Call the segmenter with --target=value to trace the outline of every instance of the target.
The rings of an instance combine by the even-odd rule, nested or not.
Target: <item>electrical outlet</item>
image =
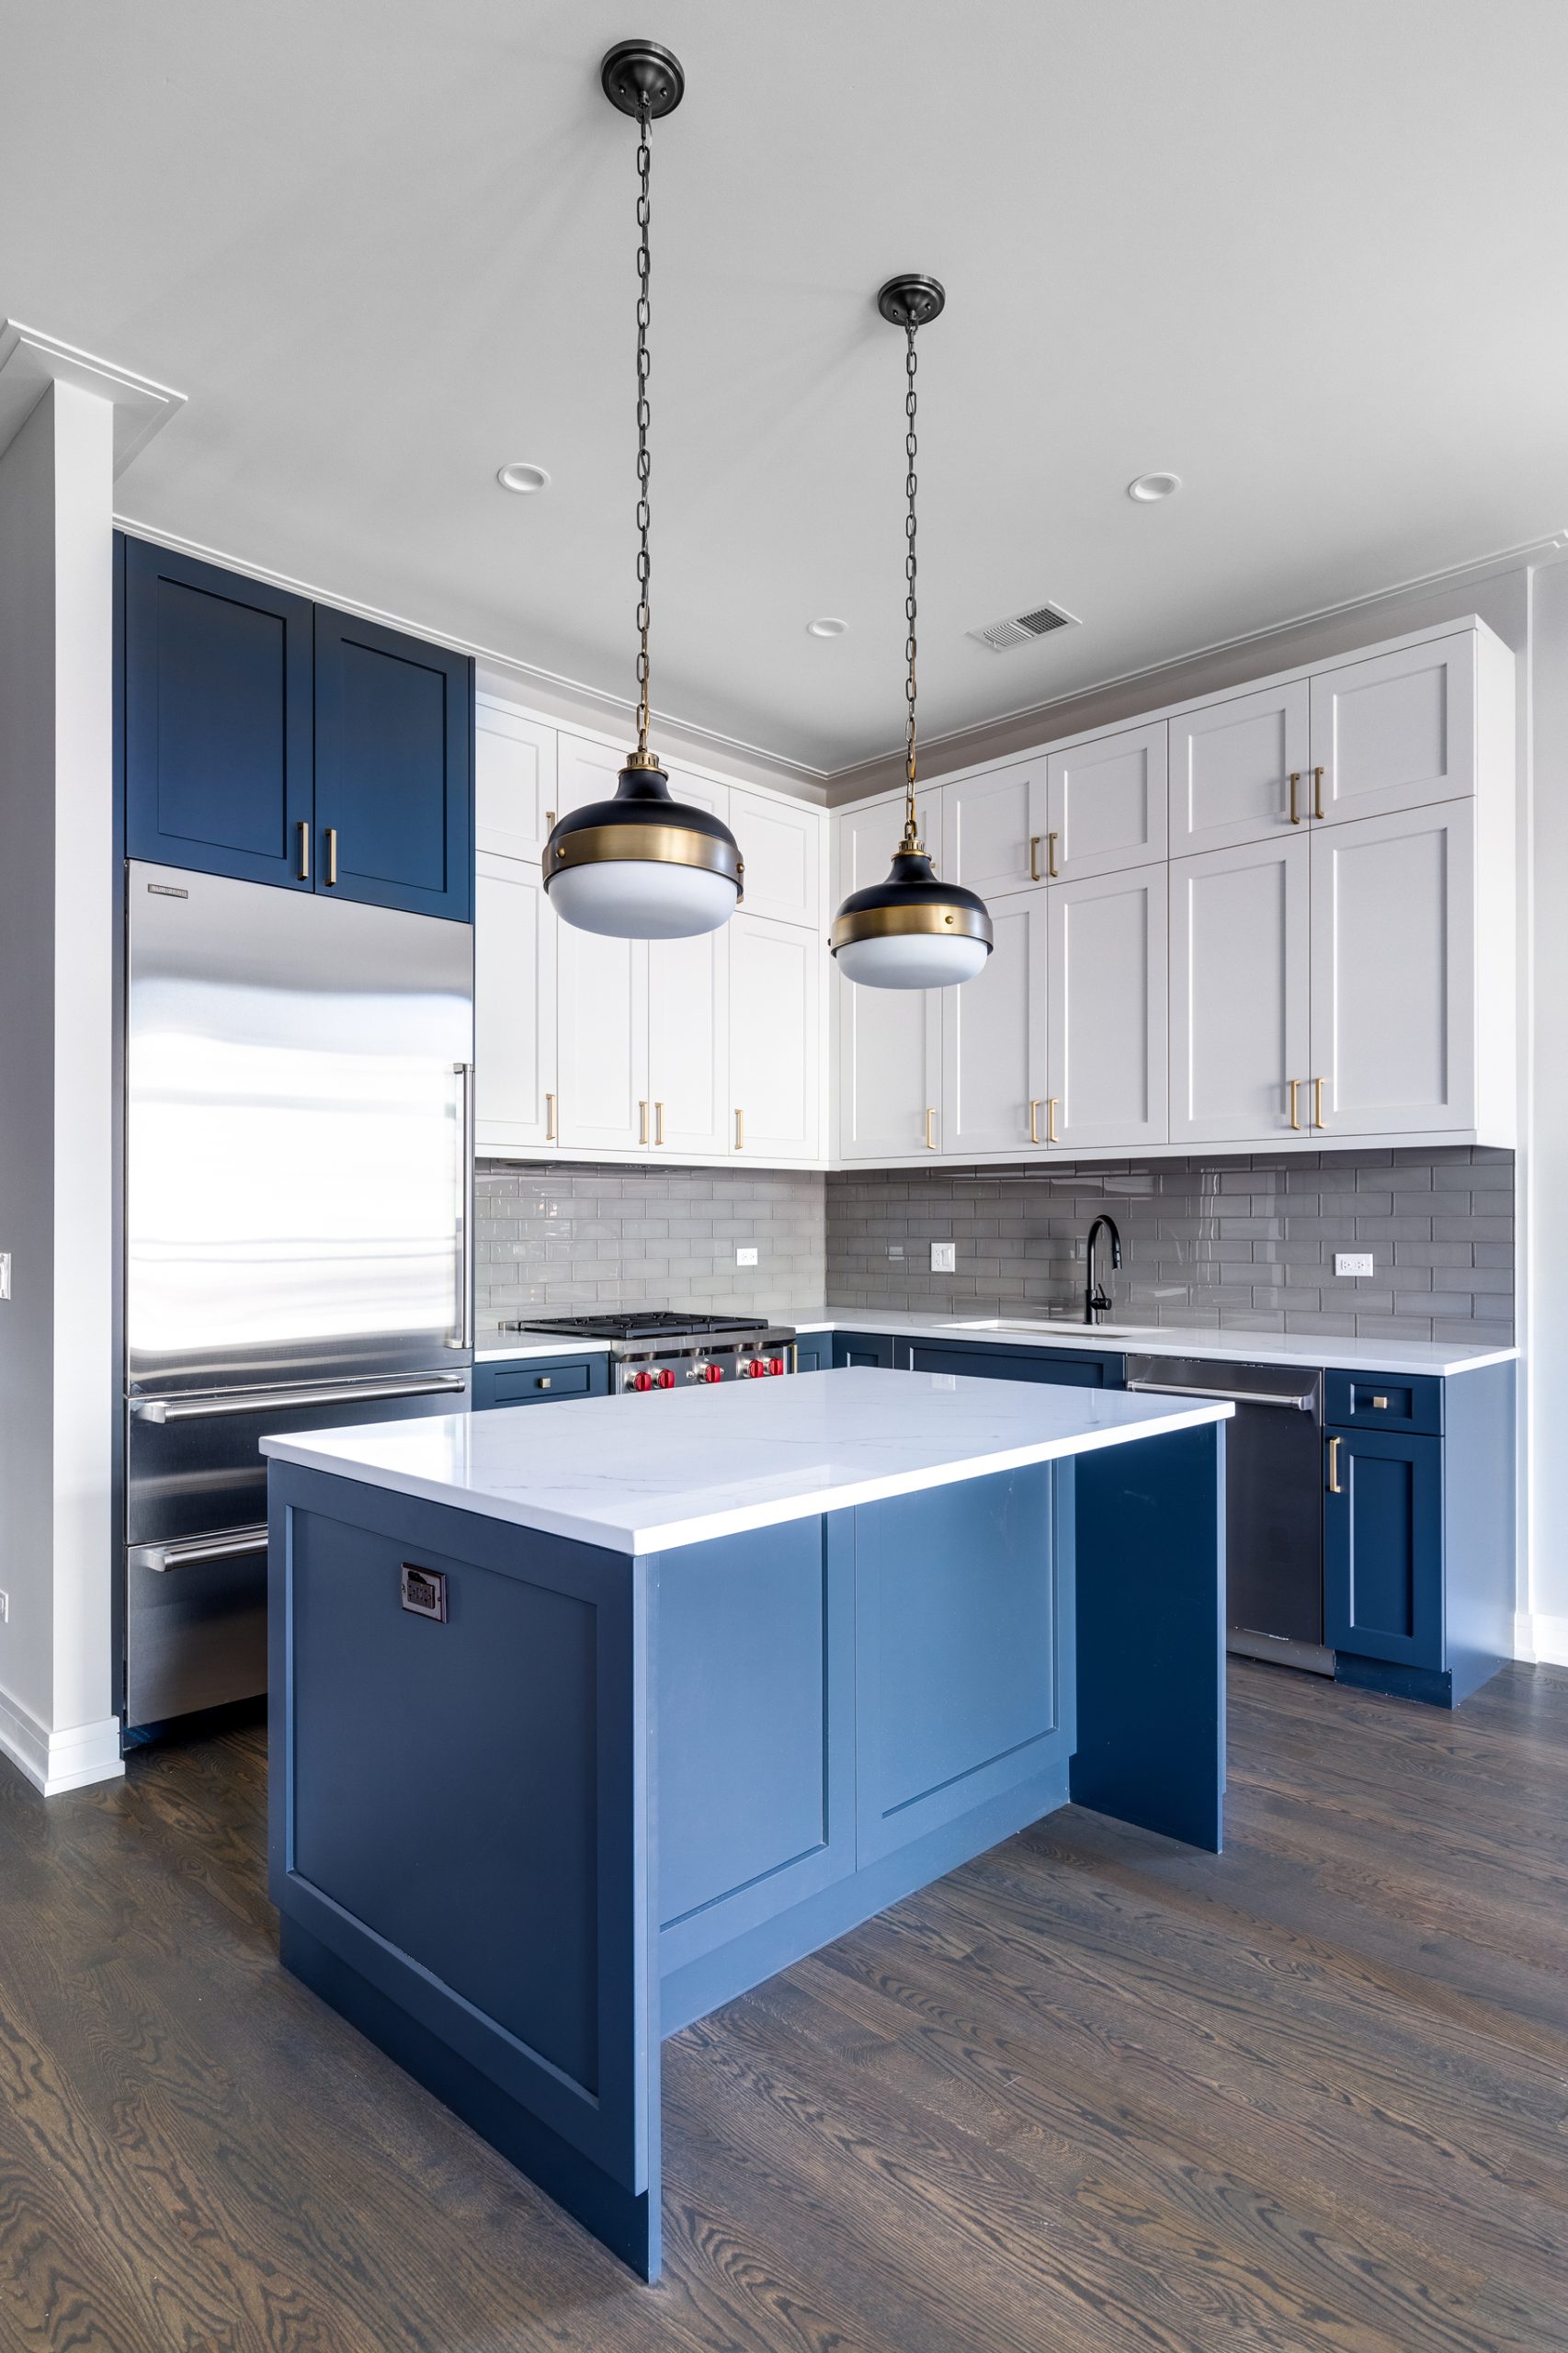
[[[0,1591],[0,1623],[8,1622],[8,1596],[5,1591]]]
[[[759,1253],[757,1246],[738,1246],[736,1252],[736,1264],[740,1267],[755,1267],[758,1265]]]
[[[7,1252],[0,1252],[0,1301],[8,1300],[11,1295],[11,1254]]]
[[[1359,1279],[1372,1276],[1374,1269],[1374,1258],[1371,1253],[1336,1253],[1335,1258],[1335,1273],[1337,1278]]]
[[[930,1265],[931,1271],[951,1273],[956,1271],[956,1245],[950,1242],[931,1244]]]

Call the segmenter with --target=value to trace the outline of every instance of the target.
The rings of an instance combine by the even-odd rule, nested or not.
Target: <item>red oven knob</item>
[[[715,1363],[709,1363],[702,1368],[702,1377],[705,1382],[711,1384],[722,1381],[722,1371],[721,1366]]]
[[[653,1377],[649,1371],[638,1371],[633,1378],[632,1386],[639,1392],[646,1392],[653,1386]]]
[[[676,1385],[676,1377],[673,1370],[666,1368],[660,1370],[658,1377],[658,1386],[663,1389],[670,1389]]]
[[[779,1356],[769,1359],[769,1371],[775,1375],[782,1375],[785,1371],[786,1368],[784,1359]]]

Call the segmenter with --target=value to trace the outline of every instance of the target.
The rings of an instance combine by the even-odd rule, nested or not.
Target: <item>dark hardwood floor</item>
[[[648,2290],[377,2052],[278,1971],[262,1869],[265,1738],[252,1727],[135,1756],[126,1783],[43,1802],[0,1763],[0,2348],[94,2353],[1483,2353],[1568,2346],[1568,1672],[1511,1667],[1453,1716],[1241,1664],[1233,1668],[1228,1854],[1208,1859],[1074,1810],[1050,1819],[666,2046],[665,2280]]]

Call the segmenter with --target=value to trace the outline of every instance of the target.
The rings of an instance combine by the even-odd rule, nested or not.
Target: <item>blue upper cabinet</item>
[[[294,888],[312,888],[304,869],[312,819],[312,608],[307,600],[133,539],[125,543],[124,593],[126,825],[131,857]]]
[[[472,665],[469,658],[319,606],[315,609],[315,811],[317,885],[348,898],[466,921],[471,914]]]

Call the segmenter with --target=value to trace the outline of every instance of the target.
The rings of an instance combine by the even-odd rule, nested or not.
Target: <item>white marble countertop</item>
[[[850,1368],[802,1379],[562,1402],[545,1411],[531,1405],[262,1438],[267,1457],[629,1554],[672,1548],[1223,1420],[1232,1406],[1047,1385]]]
[[[778,1309],[774,1319],[801,1332],[885,1333],[894,1336],[1199,1358],[1231,1363],[1447,1376],[1515,1359],[1517,1347],[1468,1347],[1459,1343],[1295,1336],[1201,1326],[1135,1327],[1112,1316],[1105,1326],[1091,1333],[1075,1326],[1040,1320],[1015,1324],[971,1316],[870,1310],[790,1311]],[[606,1342],[574,1341],[565,1336],[507,1335],[487,1327],[474,1351],[478,1362],[604,1352]]]

